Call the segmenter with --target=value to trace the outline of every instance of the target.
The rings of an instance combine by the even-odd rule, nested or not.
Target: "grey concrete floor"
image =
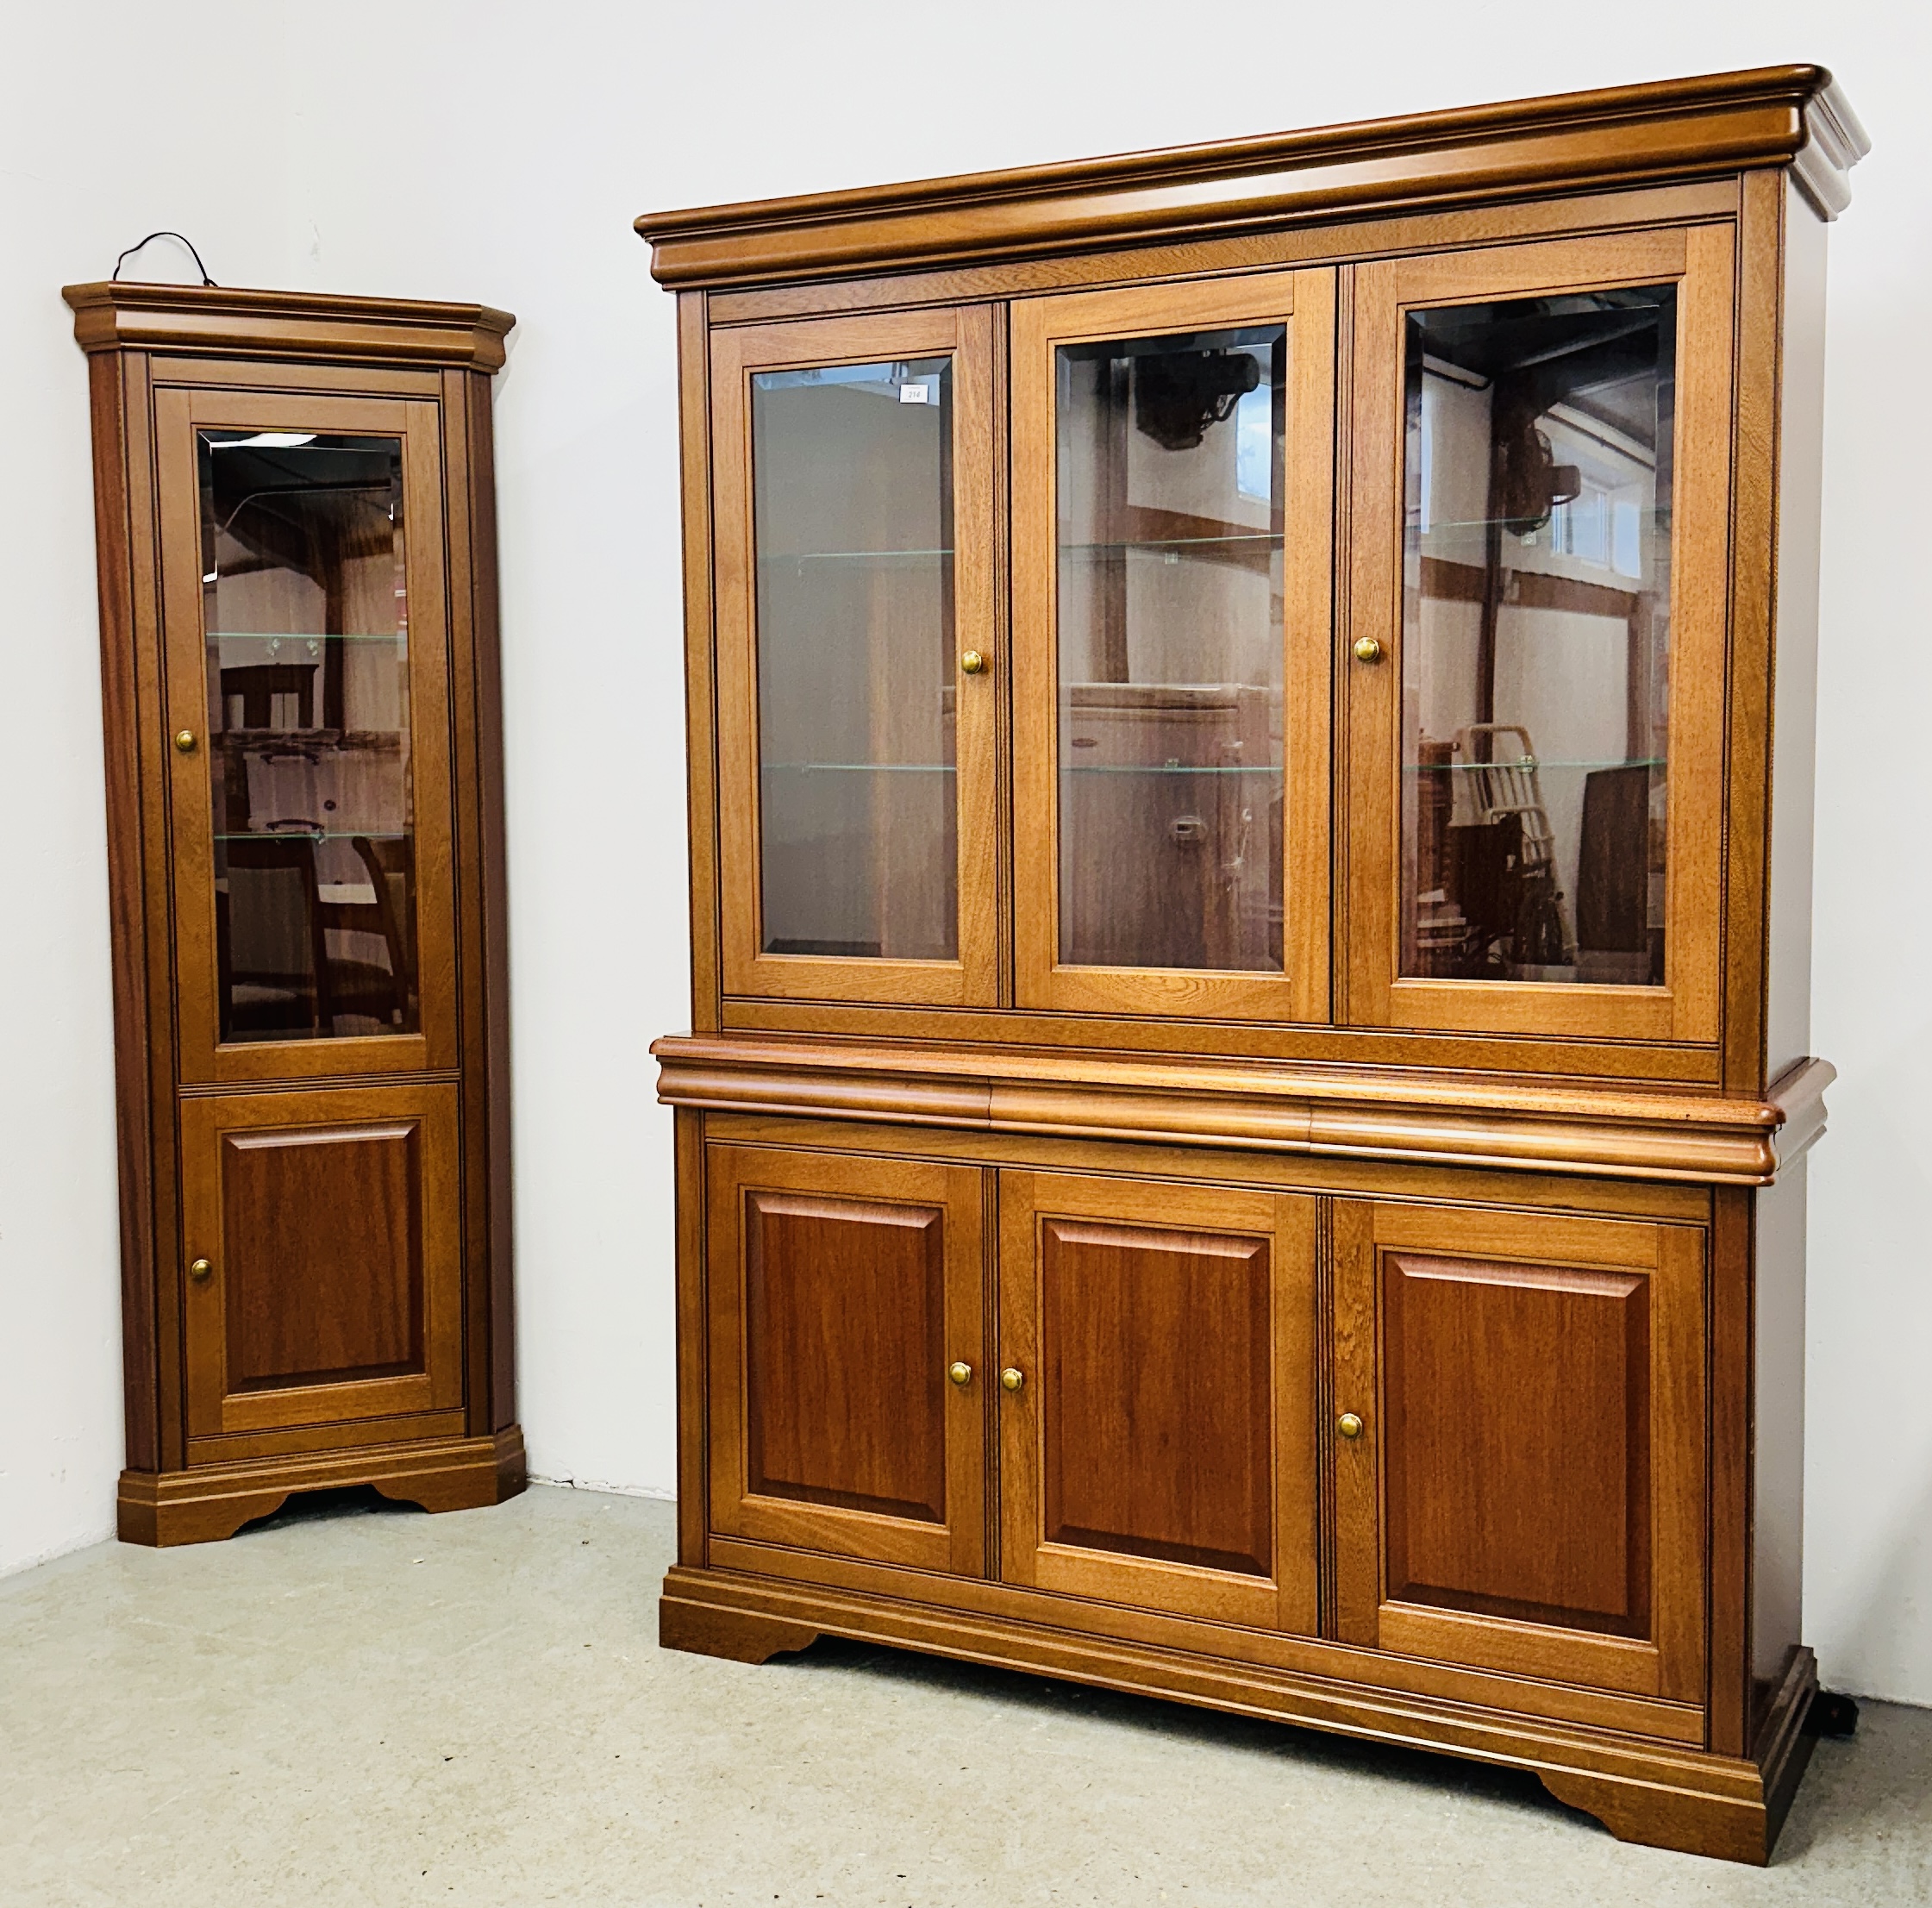
[[[157,1553],[109,1543],[0,1583],[0,1903],[55,1905],[589,1904],[953,1908],[953,1905],[1440,1905],[1932,1904],[1932,1713],[1869,1704],[1856,1742],[1821,1745],[1768,1872],[1622,1845],[1524,1776],[1021,1676],[835,1642],[756,1668],[657,1650],[655,1588],[673,1548],[670,1505],[541,1487],[505,1507],[437,1517],[356,1497],[300,1503],[228,1543]]]

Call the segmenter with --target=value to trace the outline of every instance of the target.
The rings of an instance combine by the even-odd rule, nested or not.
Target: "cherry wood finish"
[[[922,1567],[979,1573],[985,1568],[983,1456],[988,1373],[983,1367],[980,1174],[971,1168],[853,1161],[718,1147],[707,1159],[711,1529],[730,1536],[802,1545]],[[963,1384],[947,1375],[955,1363],[968,1369]]]
[[[190,1439],[461,1408],[464,1393],[457,1088],[446,1085],[191,1098],[181,1108],[184,1259],[211,1261],[212,1272],[187,1279],[184,1317]]]
[[[948,1047],[910,1048],[813,1043],[798,1036],[666,1036],[655,1043],[661,1098],[673,1104],[723,1111],[890,1119],[911,1125],[1220,1145],[1326,1157],[1521,1167],[1700,1184],[1768,1185],[1823,1132],[1823,1094],[1835,1070],[1816,1059],[1793,1068],[1764,1099],[1638,1092],[1574,1084],[1204,1061],[1179,1064]]]
[[[1543,197],[1598,186],[1763,167],[1791,167],[1806,197],[1828,218],[1848,203],[1848,172],[1869,143],[1832,78],[1817,66],[1787,66],[1025,169],[640,216],[635,229],[653,245],[653,273],[671,286],[765,284],[1023,253],[1037,254],[1362,214],[1397,203],[1448,205],[1476,200]]]
[[[169,794],[182,1080],[224,1083],[448,1069],[457,1066],[454,875],[452,839],[448,615],[444,541],[432,531],[410,541],[408,599],[413,870],[416,911],[416,953],[423,1011],[421,1033],[310,1041],[222,1042],[216,1005],[216,896],[208,781],[218,771],[212,747],[171,752]],[[397,436],[403,441],[405,521],[435,527],[442,516],[441,403],[159,386],[155,390],[155,443],[168,730],[200,735],[208,726],[208,670],[203,641],[196,432],[209,427]]]
[[[1704,1298],[1703,1235],[1695,1229],[1348,1201],[1335,1211],[1335,1411],[1356,1414],[1365,1429],[1336,1452],[1336,1576],[1341,1636],[1388,1648],[1691,1702],[1704,1692]]]
[[[1021,1006],[1060,1012],[1090,1010],[1275,1021],[1318,1021],[1328,1016],[1329,921],[1326,902],[1329,763],[1326,729],[1332,491],[1334,274],[1317,270],[1171,286],[1091,291],[1017,302],[1012,316],[1015,913],[1016,998]],[[1286,789],[1282,828],[1283,969],[1272,973],[1078,966],[1061,960],[1058,706],[1054,380],[1055,352],[1066,343],[1272,323],[1286,328],[1288,372],[1282,640]],[[1137,873],[1126,854],[1104,857],[1103,888],[1112,888]],[[1200,535],[1199,526],[1181,525],[1170,535]]]
[[[487,307],[134,284],[67,288],[89,367],[93,417],[115,989],[128,1462],[120,1489],[120,1530],[126,1540],[164,1544],[222,1537],[298,1492],[360,1481],[438,1510],[497,1501],[523,1486],[511,1336],[505,930],[490,384],[511,318]],[[199,429],[385,435],[401,442],[407,547],[418,1033],[235,1043],[218,1037],[203,630],[195,432]]]
[[[1315,1208],[1304,1198],[1009,1171],[1000,1173],[999,1364],[1022,1381],[1000,1398],[1002,1573],[1006,1580],[1088,1598],[1261,1627],[1312,1632],[1316,1626],[1313,1401]]]
[[[1809,1053],[1810,814],[1823,241],[1867,141],[1828,73],[1796,66],[1088,162],[641,218],[660,280],[678,291],[683,396],[695,1030],[654,1047],[678,1130],[681,1551],[661,1605],[666,1643],[754,1661],[832,1632],[1526,1767],[1625,1838],[1763,1863],[1804,1769],[1816,1667],[1801,1639],[1804,1170],[1833,1070]],[[1404,576],[1404,316],[1413,310],[1666,285],[1675,293],[1667,804],[1658,812],[1662,984],[1454,981],[1405,975],[1398,935],[1404,589],[1471,604],[1469,576]],[[1281,971],[1113,968],[1060,958],[1057,347],[1253,324],[1288,328],[1282,660]],[[991,667],[958,682],[960,960],[947,964],[760,954],[746,383],[750,366],[870,361],[948,353],[958,378],[960,625]],[[1541,610],[1633,622],[1630,590],[1524,571]],[[1123,542],[1210,534],[1179,506],[1122,518]],[[1086,899],[1141,873],[1104,864],[1076,871]]]
[[[1380,660],[1345,663],[1349,831],[1346,846],[1346,1020],[1363,1023],[1711,1044],[1718,1038],[1724,689],[1734,239],[1724,226],[1703,226],[1610,238],[1577,239],[1363,264],[1354,271],[1352,563],[1344,649],[1365,639],[1381,644]],[[1679,288],[1670,660],[1670,790],[1664,987],[1502,984],[1399,978],[1395,906],[1399,856],[1397,723],[1402,687],[1403,318],[1409,310],[1668,283]]]
[[[984,310],[907,315],[720,332],[712,341],[710,374],[719,708],[717,743],[725,823],[721,849],[724,984],[727,993],[815,999],[896,1000],[929,1004],[991,1004],[996,998],[995,687],[1003,673],[992,612],[992,380],[990,328]],[[995,658],[992,671],[956,677],[958,958],[953,960],[847,960],[830,955],[766,953],[760,905],[760,771],[756,602],[749,380],[759,371],[949,355],[953,366],[952,475],[953,628],[956,649]]]

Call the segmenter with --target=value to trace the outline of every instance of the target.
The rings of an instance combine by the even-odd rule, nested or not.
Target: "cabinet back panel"
[[[746,1193],[748,1482],[753,1493],[940,1523],[945,1520],[946,1462],[944,1402],[931,1380],[945,1362],[943,1217],[938,1209],[753,1189]]]
[[[424,1295],[422,1248],[422,1171],[418,1126],[406,1120],[388,1125],[275,1132],[231,1132],[222,1135],[221,1179],[228,1390],[234,1392],[421,1372],[424,1367]]]
[[[1044,1535],[1047,1542],[1269,1577],[1272,1569],[1270,1244],[1262,1238],[1160,1230],[1049,1217],[1042,1221],[1041,1292],[1044,1400]]]
[[[1638,1273],[1435,1258],[1388,1252],[1383,1261],[1388,1598],[1629,1636],[1649,1634],[1650,1365],[1649,1279]]]

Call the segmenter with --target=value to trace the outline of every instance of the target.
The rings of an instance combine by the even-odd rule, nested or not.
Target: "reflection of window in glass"
[[[1429,977],[1656,985],[1663,980],[1675,292],[1665,286],[1413,312],[1407,321],[1403,730],[1403,973]]]
[[[751,379],[758,666],[762,940],[765,953],[903,959],[955,959],[958,947],[953,564],[952,360],[938,359],[757,372]]]
[[[1065,347],[1056,353],[1060,960],[1067,964],[1279,972],[1282,968],[1283,499],[1287,334],[1280,325]]]
[[[1266,504],[1272,497],[1274,476],[1273,387],[1265,383],[1240,397],[1235,411],[1237,485],[1241,497]]]
[[[210,429],[198,433],[204,639],[207,676],[221,1038],[234,1042],[414,1033],[421,1022],[416,977],[406,579],[400,439]]]

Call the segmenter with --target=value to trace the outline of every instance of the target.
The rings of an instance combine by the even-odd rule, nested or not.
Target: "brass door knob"
[[[1001,1384],[1009,1392],[1018,1392],[1024,1384],[1024,1374],[1020,1369],[1008,1367],[1001,1372]]]
[[[948,1367],[947,1378],[955,1386],[963,1387],[970,1384],[972,1375],[972,1367],[966,1362],[955,1361]]]
[[[192,1261],[188,1269],[191,1279],[199,1281],[209,1279],[213,1269],[211,1261],[204,1257],[199,1257]]]
[[[191,754],[197,747],[197,737],[191,729],[184,729],[176,732],[173,740],[174,745],[178,751],[184,754]]]
[[[1356,640],[1353,646],[1353,654],[1358,661],[1372,665],[1380,660],[1383,651],[1380,641],[1371,635],[1363,635]]]
[[[1346,1411],[1338,1419],[1336,1428],[1341,1436],[1348,1439],[1359,1438],[1364,1429],[1363,1420],[1356,1414]]]
[[[960,660],[961,671],[969,675],[975,675],[985,672],[987,667],[987,660],[982,653],[975,649],[969,649],[962,654]]]

